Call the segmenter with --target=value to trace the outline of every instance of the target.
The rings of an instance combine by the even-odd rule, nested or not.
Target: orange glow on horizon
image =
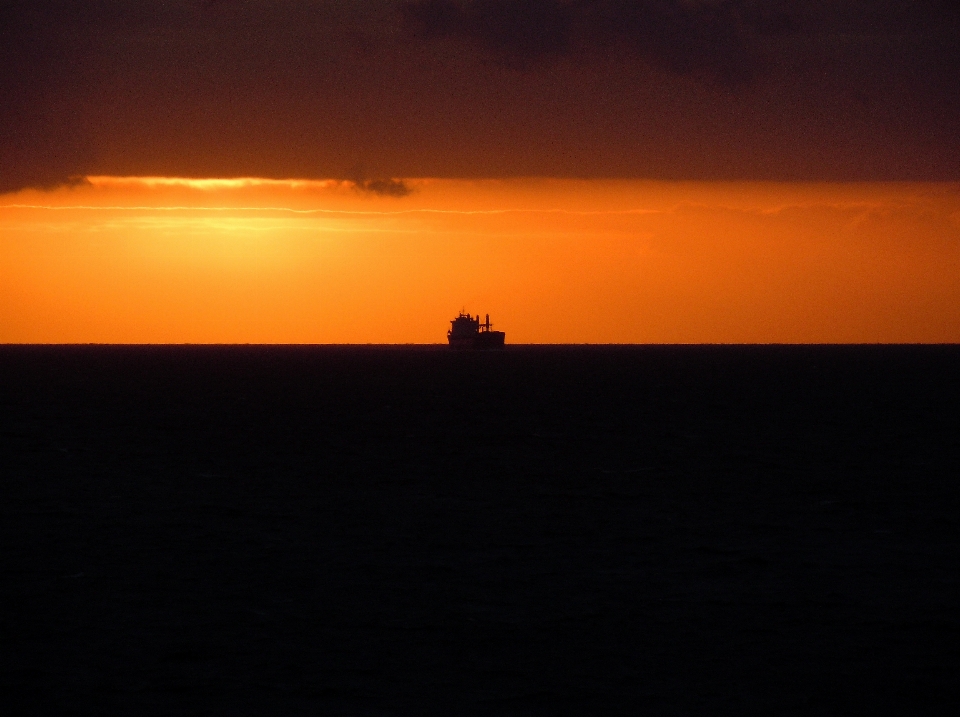
[[[242,178],[88,177],[84,182],[50,191],[28,190],[0,197],[0,342],[212,343],[439,343],[458,309],[489,314],[511,343],[960,342],[960,185],[938,183],[714,183],[534,179],[474,180],[407,179],[408,196],[379,196],[347,181]]]

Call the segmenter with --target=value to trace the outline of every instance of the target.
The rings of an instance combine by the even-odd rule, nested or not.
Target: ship
[[[461,311],[457,317],[451,321],[451,328],[447,334],[450,347],[454,349],[466,350],[485,349],[500,349],[504,347],[505,333],[501,331],[493,331],[488,313],[485,322],[481,324],[479,314],[475,317]]]

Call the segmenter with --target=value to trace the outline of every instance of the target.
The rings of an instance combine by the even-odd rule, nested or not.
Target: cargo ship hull
[[[473,336],[463,337],[448,337],[450,348],[458,350],[498,349],[504,347],[505,337],[505,333],[498,331],[486,331],[480,332]]]

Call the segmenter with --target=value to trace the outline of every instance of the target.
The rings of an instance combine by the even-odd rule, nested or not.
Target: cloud
[[[361,193],[380,196],[400,198],[410,195],[413,191],[402,178],[367,178],[366,169],[361,165],[357,165],[347,173],[347,181],[352,183],[355,190]]]
[[[343,169],[366,160],[370,169],[358,191],[402,197],[411,187],[395,177],[579,176],[696,179],[952,179],[960,176],[960,5],[942,0],[864,2],[855,0],[272,0],[268,2],[188,0],[36,0],[0,5],[0,192],[57,185],[79,175],[219,177],[343,177]]]
[[[563,56],[587,57],[618,47],[636,53],[652,66],[679,74],[699,74],[729,84],[737,84],[749,79],[754,71],[756,56],[749,39],[759,31],[789,27],[788,16],[741,12],[740,3],[693,3],[674,0],[470,0],[464,3],[453,0],[414,0],[403,5],[400,10],[411,37],[426,41],[448,38],[466,41],[505,65],[524,70]]]
[[[413,37],[427,41],[443,38],[454,38],[466,40],[489,52],[506,64],[518,67],[527,67],[545,58],[565,54],[569,51],[573,40],[575,10],[572,5],[554,0],[491,0],[461,4],[448,0],[422,0],[401,6],[401,12],[407,28]]]
[[[374,194],[378,196],[385,196],[401,198],[407,196],[413,192],[403,179],[397,179],[389,178],[387,179],[372,179],[356,181],[354,186],[361,192]]]

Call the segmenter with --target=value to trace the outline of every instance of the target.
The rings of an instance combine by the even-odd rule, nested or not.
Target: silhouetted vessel
[[[484,323],[480,323],[479,314],[475,317],[461,311],[457,317],[451,321],[451,328],[448,332],[448,340],[451,348],[464,350],[479,349],[497,349],[504,347],[505,332],[491,330],[492,325],[488,314]]]

